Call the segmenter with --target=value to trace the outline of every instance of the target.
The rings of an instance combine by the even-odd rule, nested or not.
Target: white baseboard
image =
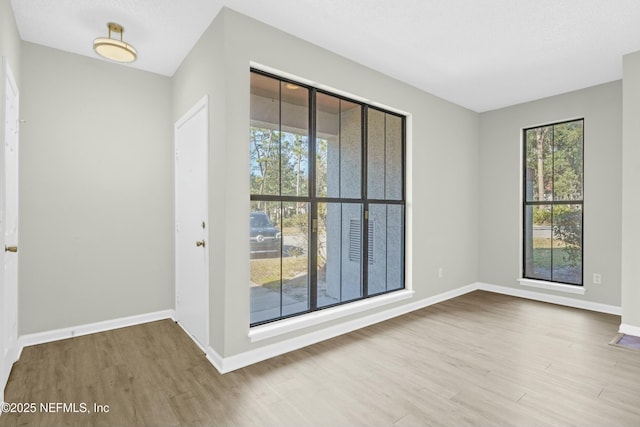
[[[172,309],[138,315],[77,326],[48,331],[20,336],[18,341],[19,345],[19,356],[24,347],[65,339],[116,329],[169,318],[175,320],[175,311]]]
[[[400,306],[392,308],[323,329],[285,340],[280,342],[244,352],[230,357],[222,357],[209,347],[208,359],[218,371],[222,374],[245,367],[276,356],[308,346],[392,318],[471,292],[477,289],[476,285],[472,284],[424,299]]]
[[[617,315],[621,315],[621,307],[566,297],[543,293],[521,289],[514,288],[483,283],[476,283],[477,289],[507,295],[534,300],[593,311]]]
[[[225,373],[230,371],[224,369],[224,358],[215,351],[212,347],[208,347],[206,354],[208,360],[215,368],[221,374]]]
[[[624,334],[631,335],[636,337],[640,337],[640,327],[626,324],[621,324],[619,328],[619,332]]]
[[[302,348],[371,325],[478,290],[482,290],[517,297],[617,315],[621,314],[620,307],[526,290],[477,282],[427,298],[391,308],[319,330],[227,357],[223,357],[211,347],[202,348],[211,364],[222,374],[236,370],[282,354]],[[157,312],[39,333],[19,337],[19,353],[26,346],[38,344],[130,326],[168,318],[175,320],[175,310],[167,310]],[[640,337],[640,327],[621,324],[620,332]]]
[[[620,307],[537,292],[477,282],[466,286],[411,303],[385,310],[357,319],[289,339],[232,356],[222,357],[211,348],[208,349],[207,358],[218,371],[223,374],[292,351],[377,323],[398,316],[478,290],[482,290],[507,295],[566,306],[617,315],[621,314]],[[632,330],[640,337],[640,327]],[[626,332],[633,335],[634,332]]]

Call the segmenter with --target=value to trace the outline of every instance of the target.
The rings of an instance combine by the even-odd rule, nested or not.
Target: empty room
[[[0,426],[636,426],[640,424],[640,200],[640,4],[636,0],[446,1],[191,0],[182,2],[139,0],[0,0],[0,136],[0,226],[4,243],[0,281]]]

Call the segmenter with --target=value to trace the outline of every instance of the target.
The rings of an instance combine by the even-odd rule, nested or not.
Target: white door
[[[175,182],[176,248],[176,311],[178,323],[206,350],[209,343],[208,337],[209,301],[208,266],[208,199],[207,194],[208,184],[208,100],[206,96],[175,124]]]
[[[4,183],[4,218],[2,218],[3,212],[0,207],[0,223],[3,228],[3,237],[5,248],[3,255],[4,272],[0,286],[0,295],[2,299],[1,341],[2,357],[2,365],[0,373],[0,395],[2,395],[12,366],[17,357],[17,330],[18,308],[17,287],[18,265],[18,154],[19,128],[19,92],[7,60],[4,57],[4,80],[3,85],[4,101],[4,133],[3,137],[5,154],[4,159],[5,178]]]

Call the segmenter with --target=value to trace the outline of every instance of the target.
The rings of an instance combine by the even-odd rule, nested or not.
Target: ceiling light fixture
[[[137,53],[135,48],[122,40],[122,34],[124,29],[121,25],[114,23],[108,23],[108,38],[95,38],[93,45],[93,49],[101,56],[108,59],[119,62],[126,63],[135,61],[137,57]],[[112,32],[116,33],[120,33],[120,40],[115,39],[110,37]]]

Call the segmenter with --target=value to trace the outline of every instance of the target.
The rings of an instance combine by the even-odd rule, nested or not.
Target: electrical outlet
[[[438,278],[443,278],[444,272],[443,268],[441,267],[439,267],[438,272]]]
[[[593,276],[593,284],[602,284],[602,278],[601,274],[598,273],[594,273]]]

